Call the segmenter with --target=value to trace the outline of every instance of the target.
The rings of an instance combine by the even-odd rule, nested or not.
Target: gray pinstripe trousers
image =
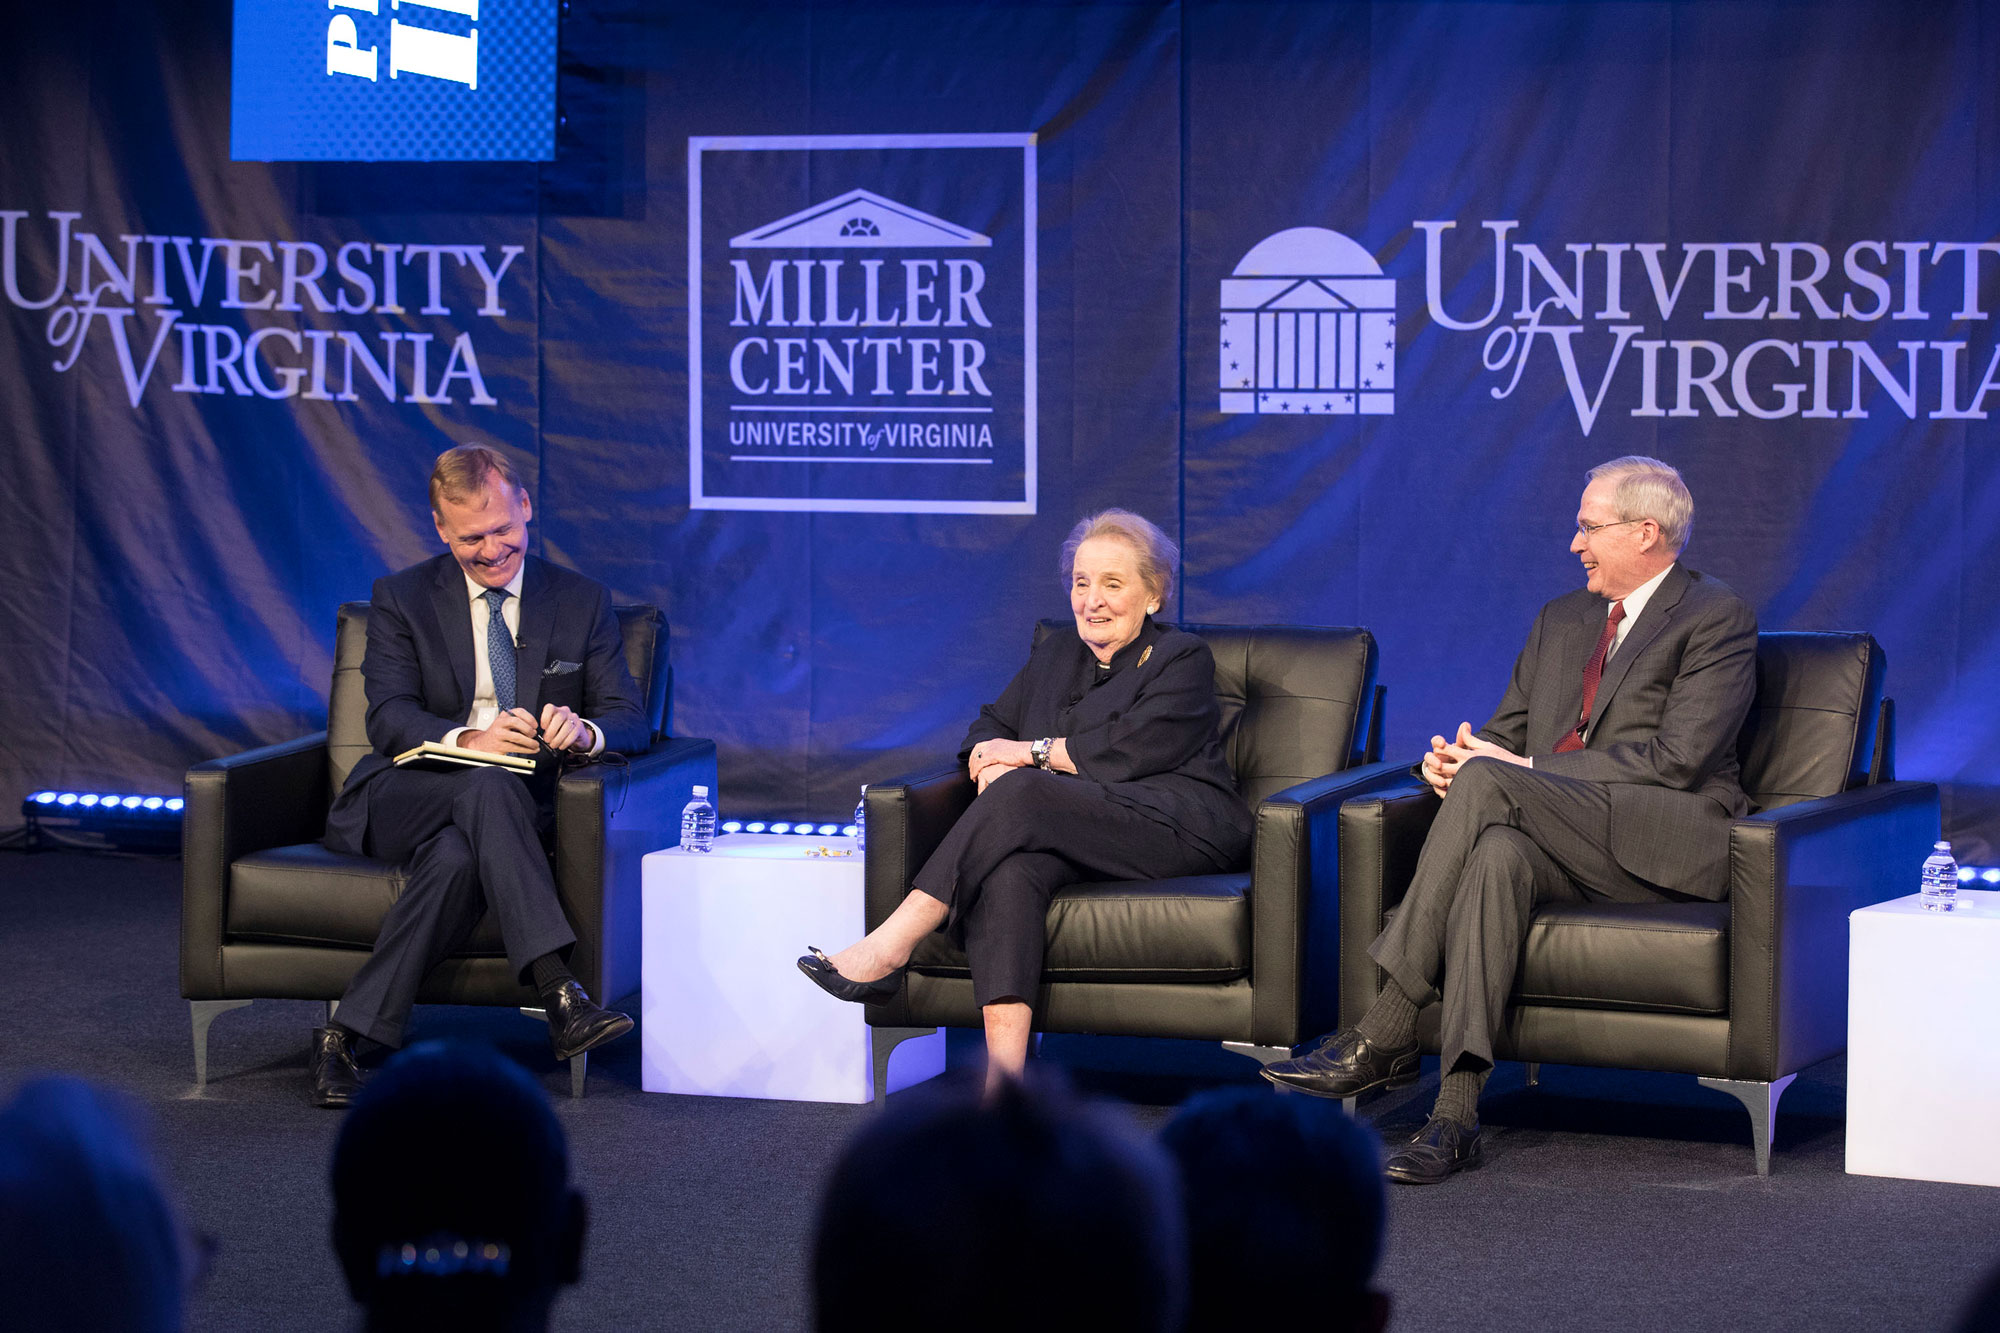
[[[1544,902],[1600,900],[1635,902],[1680,900],[1683,896],[1640,880],[1617,862],[1610,850],[1611,804],[1604,784],[1549,775],[1494,759],[1474,759],[1462,765],[1431,828],[1405,898],[1369,952],[1396,985],[1420,1006],[1441,1000],[1441,1070],[1451,1071],[1463,1056],[1490,1067],[1495,1036],[1503,1019],[1533,909]]]

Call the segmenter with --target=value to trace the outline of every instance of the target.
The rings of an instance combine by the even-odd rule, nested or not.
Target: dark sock
[[[574,981],[574,976],[558,954],[551,952],[532,961],[529,967],[531,982],[538,994],[545,995],[565,982]]]
[[[1408,1045],[1413,1040],[1418,1007],[1393,980],[1385,984],[1379,997],[1364,1015],[1357,1026],[1361,1035],[1373,1045],[1386,1048],[1396,1048]]]
[[[1446,1118],[1468,1127],[1477,1124],[1477,1103],[1483,1086],[1491,1072],[1490,1067],[1474,1069],[1466,1066],[1466,1061],[1461,1061],[1459,1066],[1443,1077],[1437,1099],[1432,1112],[1433,1116]]]

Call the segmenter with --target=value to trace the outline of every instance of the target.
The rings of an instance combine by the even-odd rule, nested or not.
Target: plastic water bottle
[[[855,831],[855,845],[857,851],[865,851],[866,842],[865,823],[865,813],[867,785],[863,784],[861,788],[861,797],[855,808],[853,820]]]
[[[697,785],[693,789],[692,799],[685,805],[682,813],[680,847],[682,851],[706,853],[712,850],[715,835],[716,811],[708,799],[709,791],[706,786]]]
[[[1954,909],[1958,883],[1958,867],[1947,841],[1938,841],[1923,866],[1921,895],[1924,908],[1935,911],[1950,911]]]

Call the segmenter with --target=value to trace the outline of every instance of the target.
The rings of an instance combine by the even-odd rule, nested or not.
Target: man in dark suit
[[[1419,1007],[1441,1001],[1441,1089],[1430,1119],[1386,1164],[1391,1180],[1432,1184],[1479,1160],[1477,1098],[1493,1063],[1493,1048],[1534,906],[1562,900],[1658,901],[1725,897],[1729,821],[1748,810],[1739,784],[1736,739],[1753,698],[1757,625],[1752,609],[1725,586],[1677,563],[1692,523],[1692,501],[1677,471],[1657,460],[1634,455],[1591,470],[1571,546],[1586,570],[1587,587],[1547,603],[1535,622],[1497,713],[1477,734],[1462,722],[1455,738],[1434,737],[1420,774],[1443,799],[1404,901],[1369,952],[1388,977],[1382,993],[1357,1026],[1331,1035],[1306,1056],[1267,1067],[1270,1080],[1333,1098],[1415,1081],[1420,1056],[1414,1034]]]
[[[563,963],[576,939],[562,911],[540,835],[550,824],[550,783],[489,766],[440,773],[393,766],[392,757],[429,740],[489,753],[540,756],[545,775],[561,754],[644,749],[649,731],[607,592],[601,585],[526,554],[530,499],[504,455],[480,446],[462,446],[439,455],[429,484],[433,518],[448,553],[379,580],[374,585],[363,668],[372,752],[356,763],[329,814],[325,843],[335,851],[395,862],[405,867],[404,888],[385,919],[372,954],[352,979],[330,1027],[315,1030],[311,1071],[315,1104],[345,1107],[360,1084],[352,1043],[357,1035],[397,1047],[421,980],[467,938],[484,911],[495,915],[513,967],[542,997],[557,1058],[569,1059],[630,1031],[630,1017],[597,1007]]]

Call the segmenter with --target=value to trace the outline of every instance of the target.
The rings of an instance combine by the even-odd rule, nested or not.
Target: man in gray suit
[[[1590,470],[1571,546],[1586,570],[1587,587],[1548,602],[1538,616],[1496,714],[1477,734],[1463,722],[1455,738],[1434,737],[1420,774],[1443,799],[1404,901],[1369,952],[1388,977],[1382,993],[1356,1027],[1331,1034],[1308,1055],[1265,1068],[1273,1082],[1333,1098],[1413,1082],[1417,1076],[1416,1015],[1423,1004],[1441,1000],[1441,1088],[1429,1122],[1387,1160],[1391,1180],[1433,1184],[1479,1160],[1478,1104],[1533,909],[1548,902],[1718,900],[1727,894],[1728,823],[1748,810],[1739,784],[1736,739],[1753,698],[1757,626],[1753,610],[1724,585],[1677,563],[1692,526],[1692,500],[1677,470],[1654,459],[1630,455]]]

